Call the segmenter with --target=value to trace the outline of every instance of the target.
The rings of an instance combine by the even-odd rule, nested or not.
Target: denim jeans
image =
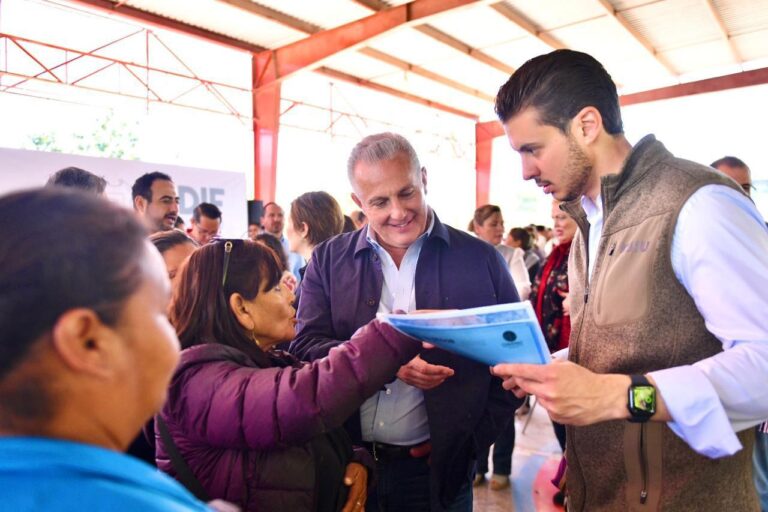
[[[366,504],[366,512],[430,512],[430,490],[428,457],[421,458],[410,458],[396,459],[377,463],[377,483],[369,495]],[[472,488],[471,483],[467,481],[450,506],[446,508],[446,512],[471,512],[473,504]]]
[[[755,485],[760,503],[762,512],[768,512],[768,434],[757,431],[755,447],[753,454],[754,472],[754,477]]]

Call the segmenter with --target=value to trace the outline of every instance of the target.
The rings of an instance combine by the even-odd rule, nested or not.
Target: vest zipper
[[[640,494],[640,503],[645,505],[647,498],[648,494],[647,487],[647,463],[645,451],[645,445],[644,441],[645,429],[646,425],[641,423],[640,440],[639,444],[640,454],[641,472],[642,486]]]
[[[585,305],[588,303],[589,293],[589,284],[587,283],[586,287],[585,285],[584,301]]]

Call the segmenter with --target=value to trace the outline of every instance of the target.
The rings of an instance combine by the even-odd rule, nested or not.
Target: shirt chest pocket
[[[595,323],[600,326],[605,326],[638,321],[646,316],[652,299],[653,269],[659,254],[660,241],[666,224],[666,216],[657,216],[645,220],[639,224],[612,234],[607,239],[596,285],[593,294],[595,301]]]

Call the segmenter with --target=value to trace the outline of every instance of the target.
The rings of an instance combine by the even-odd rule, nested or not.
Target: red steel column
[[[281,90],[280,83],[274,81],[273,66],[269,65],[269,54],[253,54],[253,121],[254,143],[254,199],[263,201],[265,203],[275,200],[276,186],[277,159]],[[271,83],[267,86],[260,87],[264,82]]]
[[[476,123],[475,135],[476,137],[476,208],[489,203],[493,140],[504,133],[501,124],[497,121],[484,122]]]
[[[476,126],[476,208],[489,203],[490,187],[490,180],[492,157],[492,149],[493,139],[487,138],[483,139],[480,131],[479,122]]]

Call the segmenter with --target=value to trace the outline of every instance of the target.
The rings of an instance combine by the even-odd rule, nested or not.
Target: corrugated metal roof
[[[768,7],[765,2],[753,0],[716,0],[715,3],[720,14],[724,21],[729,33],[736,35],[762,30],[768,29]],[[764,46],[768,46],[767,40],[763,40]]]
[[[295,17],[327,29],[348,23],[372,14],[370,10],[357,3],[347,0],[326,0],[318,1],[296,0],[259,0],[259,4],[270,7],[275,10],[290,14]]]
[[[657,50],[662,51],[714,40],[721,38],[718,26],[709,12],[705,2],[701,0],[669,0],[662,2],[657,2],[624,11],[620,14]]]
[[[203,28],[261,46],[272,48],[282,46],[306,37],[305,33],[290,28],[257,15],[249,14],[242,10],[217,0],[165,0],[161,2],[153,0],[129,0],[124,4],[177,21],[197,27]]]
[[[442,31],[450,34],[476,48],[486,48],[498,45],[514,39],[527,37],[527,33],[504,18],[491,8],[483,6],[454,13],[450,11],[428,22]],[[480,26],[483,30],[477,30]]]
[[[509,0],[504,2],[532,21],[541,29],[546,31],[584,21],[601,16],[605,13],[595,0],[569,0],[560,2],[535,0]]]
[[[508,0],[500,2],[487,0],[426,19],[423,27],[402,26],[389,31],[356,47],[333,55],[321,64],[329,68],[485,117],[492,111],[491,98],[513,69],[533,57],[559,46],[589,52],[604,64],[624,92],[633,92],[740,69],[740,63],[768,58],[768,0],[713,0],[714,14],[704,0]],[[274,49],[305,38],[318,31],[333,28],[364,18],[388,6],[403,5],[407,0],[326,0],[310,2],[297,0],[128,0],[125,5],[256,45]]]

